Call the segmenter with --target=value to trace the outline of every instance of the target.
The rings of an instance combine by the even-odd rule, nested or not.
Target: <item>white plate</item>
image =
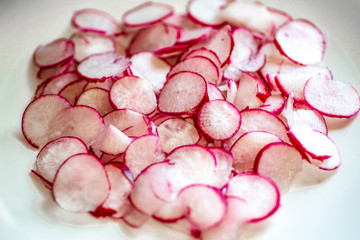
[[[108,240],[129,239],[184,239],[184,237],[172,230],[150,225],[138,230],[131,229],[119,223],[110,223],[85,226],[81,223],[82,219],[70,214],[65,216],[73,218],[69,222],[78,222],[78,227],[67,224],[62,213],[47,210],[53,207],[49,198],[42,199],[39,189],[34,183],[29,175],[37,153],[25,143],[21,131],[21,118],[23,111],[31,99],[35,90],[34,71],[30,63],[34,49],[40,44],[48,42],[62,36],[68,36],[70,29],[69,19],[74,11],[83,8],[98,8],[118,17],[126,10],[143,1],[137,0],[105,0],[101,1],[81,0],[58,0],[54,1],[38,0],[6,0],[0,3],[0,27],[1,31],[0,46],[0,104],[1,108],[0,143],[0,239],[7,240],[83,239],[92,240],[104,239]],[[345,128],[331,130],[330,135],[339,147],[342,156],[343,164],[335,174],[318,184],[299,189],[284,196],[280,210],[265,223],[256,225],[242,239],[266,240],[271,239],[283,240],[324,239],[337,239],[356,240],[360,235],[359,221],[360,211],[360,168],[358,139],[360,135],[360,119],[356,118],[349,122]],[[359,21],[360,2],[356,0],[321,0],[315,1],[307,0],[297,1],[275,0],[265,0],[266,5],[284,10],[296,17],[309,19],[319,26],[325,34],[328,41],[326,63],[332,71],[335,79],[350,82],[356,89],[360,90],[360,48],[358,47],[360,34]],[[176,0],[162,1],[170,3],[184,12],[186,1]]]

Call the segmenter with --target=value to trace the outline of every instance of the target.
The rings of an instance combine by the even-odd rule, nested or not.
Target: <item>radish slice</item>
[[[44,45],[40,45],[35,51],[34,56],[34,60],[35,64],[41,67],[48,67],[53,66],[73,57],[74,53],[74,43],[64,38],[60,38]]]
[[[212,26],[217,26],[221,25],[224,21],[218,16],[223,6],[224,6],[230,1],[228,0],[190,0],[188,3],[187,7],[187,11],[190,17],[196,21],[202,24]]]
[[[110,187],[108,178],[105,169],[98,159],[89,154],[77,154],[67,159],[60,167],[55,177],[53,185],[53,195],[55,200],[60,206],[66,210],[76,212],[86,212],[93,211],[105,201],[109,194]]]
[[[280,194],[278,189],[276,185],[270,180],[266,178],[259,175],[253,174],[238,174],[232,178],[229,182],[226,193],[227,196],[233,196],[242,198],[246,203],[241,212],[242,220],[248,222],[256,222],[264,219],[268,217],[274,213],[279,208],[280,204]]]
[[[76,105],[82,105],[91,107],[95,109],[99,112],[101,116],[103,116],[110,112],[114,110],[114,109],[109,100],[109,92],[106,90],[98,88],[93,88],[85,91],[79,96]]]
[[[110,52],[111,53],[104,53],[95,55],[91,55],[91,56],[83,60],[78,66],[77,70],[80,75],[90,81],[103,81],[109,78],[115,79],[115,80],[123,76],[123,72],[125,71],[129,64],[129,59],[119,54]]]
[[[207,90],[207,86],[206,82],[204,78],[198,74],[191,72],[180,72],[170,77],[165,84],[160,94],[158,107],[161,112],[173,114],[180,114],[190,112],[197,108],[201,103],[206,95]],[[177,105],[172,103],[177,102]]]
[[[79,81],[72,82],[67,85],[62,89],[60,91],[58,94],[59,96],[63,97],[69,101],[72,105],[75,105],[76,101],[81,94],[85,86],[88,82],[85,80],[77,80]]]
[[[221,148],[209,148],[209,149],[214,155],[216,159],[216,167],[214,175],[215,175],[215,178],[218,178],[220,182],[218,186],[222,187],[230,180],[230,176],[233,169],[232,164],[233,166],[233,158],[232,154],[226,151]],[[221,179],[223,180],[223,184],[221,184]]]
[[[87,82],[87,83],[83,90],[84,91],[95,88],[98,88],[103,89],[108,91],[110,90],[112,86],[115,81],[116,80],[110,79],[106,79],[105,81],[101,82]]]
[[[110,91],[110,97],[111,101],[115,106],[118,109],[126,108],[143,114],[150,114],[155,110],[157,105],[155,93],[153,91],[150,85],[143,79],[139,77],[131,76],[125,76],[116,81],[113,85]]]
[[[214,100],[204,104],[200,110],[198,114],[198,122],[199,126],[204,133],[210,137],[216,140],[223,140],[231,138],[238,130],[240,126],[241,122],[241,118],[240,113],[235,106],[228,102],[224,100]]]
[[[63,74],[69,70],[72,65],[74,61],[74,58],[69,58],[69,59],[62,61],[59,63],[55,65],[48,67],[41,67],[38,72],[36,77],[42,80],[46,80],[48,79],[57,77]]]
[[[73,72],[68,72],[56,77],[52,78],[48,80],[43,88],[41,95],[52,94],[57,94],[67,85],[78,80],[79,80],[79,78],[77,74]]]
[[[278,115],[282,112],[285,106],[286,100],[281,94],[274,94],[270,96],[266,99],[266,100],[260,107],[260,109],[270,112],[273,114]]]
[[[83,9],[76,12],[75,13],[72,18],[72,24],[77,28],[84,32],[90,32],[107,35],[114,36],[121,34],[122,32],[121,26],[118,20],[114,18],[107,13],[96,9]]]
[[[324,36],[320,30],[313,24],[308,21],[301,19],[295,19],[285,24],[276,31],[275,37],[276,43],[280,50],[290,59],[295,62],[306,65],[319,63],[323,59],[325,52],[326,45]]]
[[[135,27],[150,25],[163,20],[168,17],[172,15],[174,11],[173,7],[171,5],[159,3],[151,2],[146,2],[128,11],[123,15],[122,19],[126,26]]]
[[[106,132],[104,137],[101,142],[101,145],[99,150],[104,153],[115,155],[117,155],[125,152],[125,151],[129,145],[131,143],[132,139],[128,137],[128,136],[118,129],[112,125],[109,125]]]
[[[332,80],[324,79],[319,79],[315,78],[310,80],[305,84],[304,94],[306,102],[315,109],[324,115],[332,117],[348,118],[354,115],[359,111],[360,107],[360,101],[359,96],[356,90],[349,84],[344,82]]]
[[[217,55],[211,50],[204,48],[198,48],[200,49],[196,49],[189,52],[184,53],[182,57],[181,56],[181,60],[192,57],[200,56],[205,57],[209,59],[218,67],[222,66],[221,65],[221,63]]]
[[[216,100],[225,100],[225,98],[223,94],[219,88],[215,85],[213,83],[207,82],[207,93],[209,101]]]

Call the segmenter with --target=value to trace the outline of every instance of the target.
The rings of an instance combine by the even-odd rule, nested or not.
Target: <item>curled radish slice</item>
[[[165,84],[160,94],[158,107],[161,112],[173,114],[180,114],[190,112],[198,107],[206,96],[207,88],[206,82],[204,78],[198,74],[191,72],[180,72],[170,77]],[[177,105],[172,103],[177,102]]]
[[[107,35],[114,36],[121,34],[122,32],[121,26],[118,20],[111,16],[107,13],[96,9],[85,9],[75,12],[72,18],[72,24],[77,28],[84,32],[90,32]]]
[[[229,182],[226,193],[227,196],[233,196],[241,198],[245,201],[246,205],[242,208],[241,215],[243,221],[250,222],[256,222],[266,218],[273,214],[279,207],[280,203],[280,194],[278,189],[274,182],[267,178],[254,174],[238,174],[233,177]]]
[[[85,91],[79,96],[76,105],[83,105],[91,107],[95,109],[103,116],[110,112],[114,110],[113,106],[110,104],[109,97],[109,92],[106,90],[98,88],[93,88]]]
[[[173,7],[171,5],[153,2],[146,2],[128,11],[123,15],[122,19],[126,26],[135,27],[150,25],[163,20],[168,17],[172,15],[174,11]]]
[[[129,59],[124,56],[120,55],[116,53],[111,52],[109,53],[103,53],[90,56],[82,61],[78,66],[77,70],[80,75],[90,81],[103,81],[109,78],[115,79],[115,80],[123,76],[123,72],[125,71],[129,64]]]
[[[306,65],[315,64],[320,62],[324,58],[325,50],[326,46],[325,39],[321,31],[313,24],[306,20],[300,19],[296,19],[288,22],[279,28],[275,34],[275,39],[277,45],[284,54],[290,59],[295,62]]]
[[[219,17],[219,14],[223,6],[227,4],[229,0],[190,0],[188,3],[187,7],[187,11],[191,18],[200,23],[206,25],[213,26],[217,26],[223,24],[224,20]]]
[[[110,91],[110,97],[111,101],[117,109],[129,109],[141,113],[145,114],[149,114],[153,112],[156,108],[157,104],[156,96],[151,87],[145,80],[139,77],[133,76],[125,76],[116,81],[113,85]]]
[[[92,155],[88,154],[77,154],[67,159],[60,167],[55,177],[53,185],[53,195],[56,202],[63,208],[69,211],[78,212],[86,212],[93,211],[105,201],[109,194],[110,187],[108,178],[105,169],[98,159]]]
[[[241,117],[240,113],[235,106],[228,102],[224,100],[214,100],[204,104],[200,110],[198,114],[198,122],[199,126],[204,133],[210,137],[217,140],[223,140],[231,138],[238,130],[240,126],[241,122]]]
[[[306,84],[304,90],[304,94],[306,102],[312,107],[324,115],[332,117],[344,118],[348,118],[354,115],[359,111],[360,107],[360,101],[359,96],[356,90],[349,84],[344,82],[333,80],[323,79],[319,79],[315,78],[309,80]]]
[[[44,179],[50,183],[52,183],[54,179],[56,173],[61,164],[68,158],[73,155],[81,153],[88,153],[88,148],[80,139],[72,137],[63,137],[50,142],[43,147],[39,153],[36,160],[36,165],[37,167],[36,172],[41,175]]]
[[[60,38],[44,45],[40,45],[35,51],[34,56],[34,60],[35,64],[41,67],[48,67],[53,66],[73,57],[74,53],[74,43],[64,38]]]

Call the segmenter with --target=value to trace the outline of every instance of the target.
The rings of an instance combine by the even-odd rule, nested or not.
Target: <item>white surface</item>
[[[6,0],[0,2],[0,27],[1,31],[0,46],[0,109],[2,110],[0,132],[0,239],[5,240],[85,239],[89,240],[102,239],[110,240],[117,239],[184,239],[184,237],[168,229],[149,226],[139,230],[134,230],[117,223],[112,223],[83,227],[74,227],[59,220],[54,220],[54,216],[61,217],[56,212],[47,210],[52,207],[51,201],[42,201],[37,187],[29,175],[37,153],[24,142],[21,131],[21,118],[23,111],[31,99],[35,90],[35,74],[30,63],[34,49],[40,44],[49,42],[59,37],[69,35],[70,26],[69,21],[73,12],[79,9],[92,7],[99,8],[119,18],[124,11],[143,1],[137,0],[105,0],[101,1],[89,0],[58,0],[54,1],[38,0]],[[288,194],[283,198],[281,209],[271,218],[263,224],[252,226],[257,230],[247,231],[248,239],[265,240],[273,239],[282,240],[324,239],[328,240],[337,239],[356,240],[360,235],[360,158],[359,136],[360,132],[360,120],[357,118],[347,124],[346,128],[331,130],[330,135],[339,147],[342,156],[343,164],[335,174],[322,182]],[[335,79],[352,83],[360,91],[360,49],[358,45],[360,34],[359,21],[360,1],[356,0],[307,0],[297,1],[275,0],[264,0],[264,4],[287,11],[295,17],[309,19],[319,26],[325,34],[328,41],[326,63],[333,72]],[[183,11],[186,1],[179,0],[167,1]],[[71,222],[79,220],[76,216]]]

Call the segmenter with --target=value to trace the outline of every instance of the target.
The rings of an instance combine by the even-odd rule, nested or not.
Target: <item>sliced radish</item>
[[[46,80],[48,79],[57,77],[62,74],[68,71],[72,65],[74,61],[74,58],[69,58],[68,60],[62,61],[59,63],[55,65],[48,67],[41,67],[37,73],[37,77],[42,80]]]
[[[125,134],[117,128],[112,125],[109,125],[107,129],[104,137],[101,142],[101,145],[99,150],[104,153],[115,155],[117,155],[125,152],[125,151],[131,142],[133,140],[130,138]]]
[[[218,56],[217,57],[216,53],[209,49],[203,48],[198,48],[200,49],[196,49],[189,52],[186,52],[181,58],[181,60],[192,57],[199,56],[205,57],[211,60],[216,66],[220,67],[221,65],[221,63]]]
[[[230,1],[228,0],[190,0],[188,3],[187,7],[187,11],[191,18],[200,23],[206,25],[213,26],[217,26],[221,25],[224,21],[219,17],[219,14],[223,6],[224,6]]]
[[[115,81],[116,80],[110,79],[106,79],[105,81],[99,82],[87,82],[86,87],[85,85],[83,91],[85,91],[89,89],[98,88],[103,89],[108,91],[110,90],[112,86]]]
[[[81,94],[85,86],[88,82],[85,80],[77,80],[79,81],[72,82],[67,85],[60,90],[59,95],[65,98],[74,106],[78,98]]]
[[[110,102],[109,97],[109,92],[106,90],[99,88],[92,88],[83,92],[78,98],[76,102],[76,105],[83,105],[91,107],[95,109],[103,116],[110,112],[114,110],[114,109]]]
[[[34,56],[34,60],[35,64],[41,67],[48,67],[53,66],[73,57],[74,53],[74,43],[64,38],[60,38],[44,45],[40,45],[35,51]]]
[[[230,176],[233,169],[232,164],[233,166],[233,158],[232,154],[226,151],[221,148],[210,148],[209,150],[215,155],[217,166],[216,164],[215,174],[214,172],[215,177],[219,179],[219,181],[220,183],[223,178],[223,185],[224,185],[230,180]],[[222,187],[221,182],[218,186]]]
[[[225,100],[225,98],[223,94],[219,88],[214,84],[209,82],[207,82],[207,93],[209,101],[216,100]]]
[[[105,201],[109,194],[110,187],[108,178],[105,169],[98,159],[91,155],[87,154],[77,154],[67,159],[60,167],[55,177],[53,185],[53,195],[56,202],[63,208],[69,211],[78,212],[86,212],[93,211]]]
[[[264,103],[260,106],[260,109],[265,110],[272,113],[276,115],[280,114],[283,110],[285,106],[286,100],[281,94],[272,94],[272,95],[268,97]]]
[[[319,63],[323,59],[325,52],[326,45],[324,36],[320,30],[312,23],[306,20],[300,19],[296,19],[286,23],[278,29],[275,35],[276,43],[279,48],[288,58],[295,62],[306,65]]]
[[[124,14],[122,18],[123,22],[128,26],[135,27],[150,25],[163,20],[173,14],[174,10],[172,6],[167,4],[151,2],[146,2],[130,10],[125,13]]]
[[[79,80],[79,76],[74,72],[67,72],[56,77],[49,79],[45,85],[42,91],[42,95],[51,94],[57,94],[67,85],[78,80]]]

